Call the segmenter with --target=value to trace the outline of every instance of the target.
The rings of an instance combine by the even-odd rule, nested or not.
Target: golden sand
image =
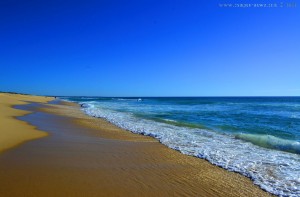
[[[22,116],[26,114],[31,113],[30,111],[25,111],[12,108],[12,106],[26,104],[26,101],[46,103],[54,98],[50,97],[34,96],[28,95],[14,94],[4,93],[0,93],[0,153],[6,150],[22,143],[29,140],[36,139],[42,137],[47,136],[47,133],[42,131],[36,130],[34,126],[30,125],[25,122],[16,119],[17,116]]]

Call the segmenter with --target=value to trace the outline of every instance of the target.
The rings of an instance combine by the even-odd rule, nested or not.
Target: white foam
[[[185,128],[135,117],[129,113],[122,112],[118,112],[103,108],[94,102],[85,102],[87,107],[82,109],[87,114],[93,116],[103,118],[116,125],[131,132],[151,136],[156,138],[163,144],[184,154],[190,155],[205,159],[212,163],[228,170],[238,172],[252,179],[255,184],[259,185],[263,189],[278,196],[291,196],[293,197],[300,196],[300,156],[296,154],[288,153],[259,147],[252,144],[233,137],[229,135],[225,135],[201,129],[191,128]]]
[[[168,122],[178,122],[176,120],[168,119],[164,118],[166,119],[162,119]]]

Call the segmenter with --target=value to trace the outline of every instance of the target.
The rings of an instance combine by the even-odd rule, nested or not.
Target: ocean
[[[263,189],[273,194],[281,196],[300,196],[300,97],[139,97],[60,97],[66,100],[79,103],[86,115],[102,118],[122,128],[131,132],[154,137],[163,144],[184,154],[204,159],[211,163],[231,171],[237,172],[251,178],[255,184],[259,185]]]

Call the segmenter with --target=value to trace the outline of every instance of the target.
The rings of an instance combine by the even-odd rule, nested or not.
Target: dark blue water
[[[206,159],[215,164],[230,170],[239,172],[252,178],[254,182],[266,190],[279,195],[300,195],[300,161],[299,157],[300,151],[300,97],[181,97],[177,98],[171,97],[157,98],[153,97],[147,98],[112,98],[90,97],[69,97],[68,100],[83,104],[83,110],[89,115],[104,118],[118,126],[136,133],[153,136],[169,147],[181,151],[182,153]]]

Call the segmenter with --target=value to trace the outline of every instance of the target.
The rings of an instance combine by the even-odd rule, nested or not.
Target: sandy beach
[[[29,111],[14,109],[13,106],[17,105],[28,104],[26,101],[33,102],[45,103],[55,98],[48,97],[34,96],[28,95],[14,94],[0,93],[0,131],[1,129],[0,136],[0,153],[8,149],[18,145],[26,141],[35,139],[47,136],[47,133],[38,130],[33,126],[25,122],[16,119],[15,117],[26,115],[32,112]]]
[[[111,196],[271,196],[253,184],[251,180],[239,174],[227,171],[211,164],[204,160],[184,155],[161,144],[153,138],[135,134],[123,130],[109,123],[104,120],[87,116],[82,112],[77,104],[57,101],[45,104],[54,98],[5,94],[0,93],[0,115],[0,151],[6,150],[22,143],[22,145],[0,154],[0,196]],[[12,109],[13,105],[20,105],[16,109]],[[29,102],[34,102],[27,105],[22,105]]]

